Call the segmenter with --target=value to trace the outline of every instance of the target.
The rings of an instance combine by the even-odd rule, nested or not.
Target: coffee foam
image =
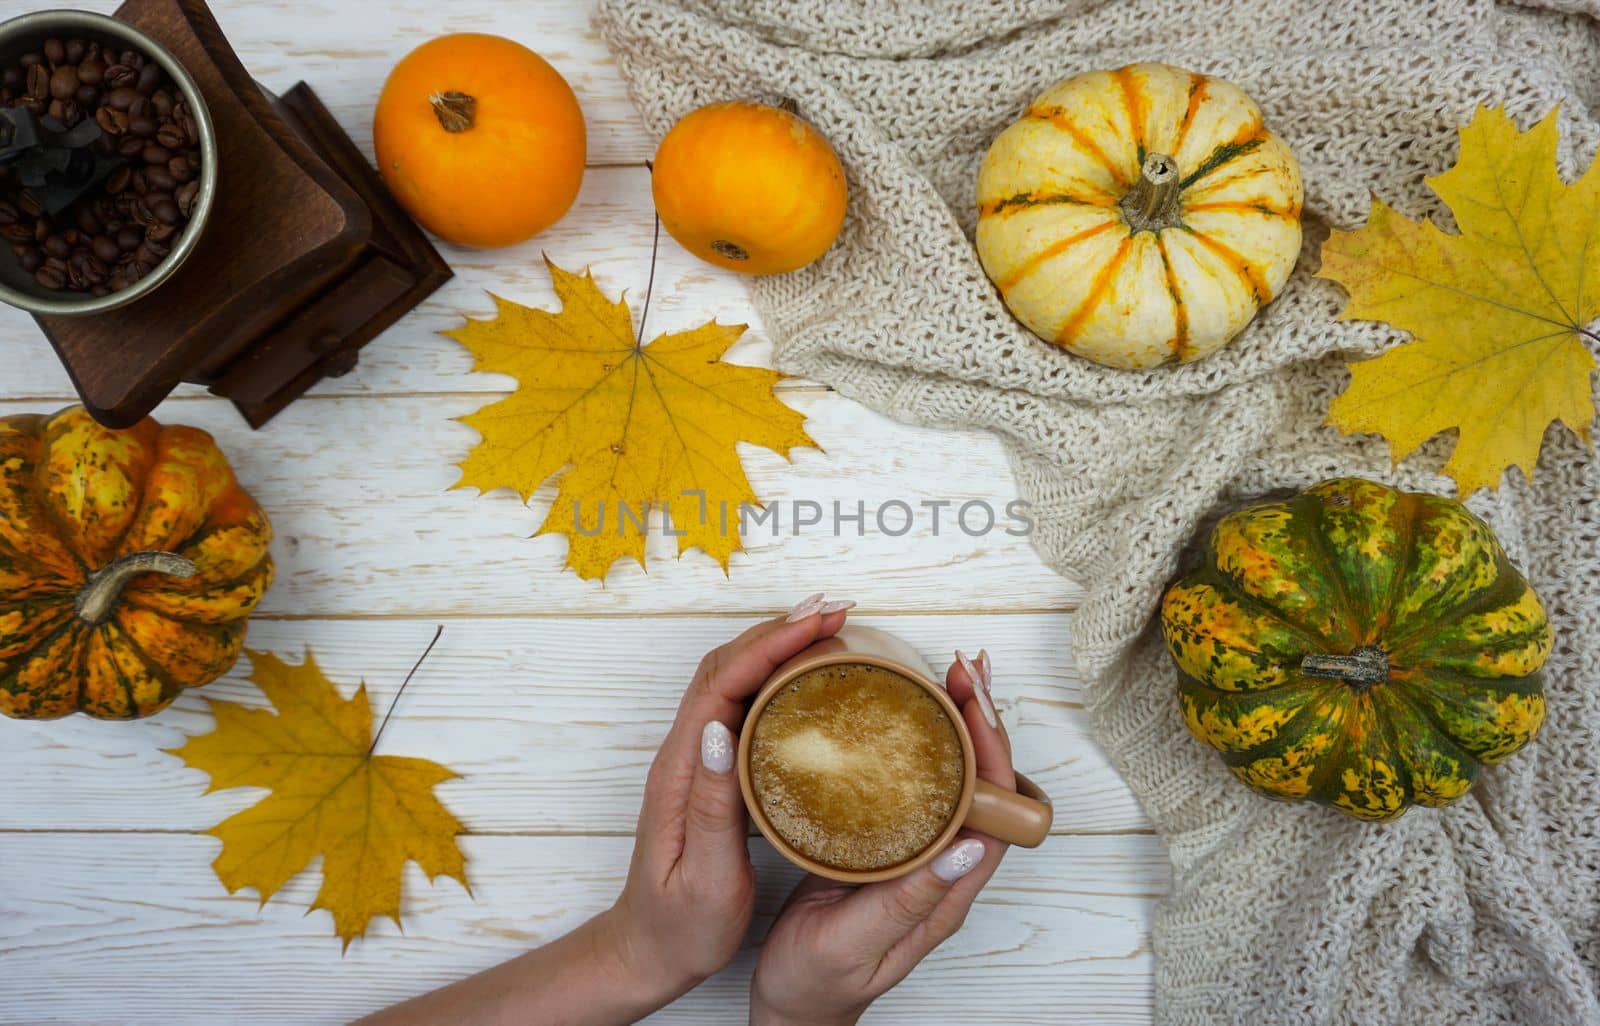
[[[752,780],[760,808],[775,831],[807,857],[836,868],[859,871],[887,868],[917,855],[943,831],[959,802],[964,765],[959,736],[941,705],[916,684],[891,671],[864,664],[843,664],[820,668],[798,676],[772,698],[754,728],[752,743]]]

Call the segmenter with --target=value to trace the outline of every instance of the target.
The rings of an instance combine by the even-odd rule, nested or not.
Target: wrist
[[[753,991],[750,999],[749,1026],[856,1026],[860,1016],[866,1011],[864,1007],[847,1013],[829,1016],[792,1015],[775,1010],[763,1000]]]
[[[637,918],[630,914],[622,898],[617,904],[596,916],[591,922],[601,963],[607,967],[607,973],[616,992],[631,995],[640,1006],[652,1009],[664,1007],[703,981],[674,970],[640,928]]]

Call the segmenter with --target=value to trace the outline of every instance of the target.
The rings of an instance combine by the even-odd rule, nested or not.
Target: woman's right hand
[[[989,836],[964,831],[931,863],[901,878],[855,888],[810,875],[797,886],[767,936],[751,986],[750,1026],[853,1026],[871,1002],[905,978],[922,959],[960,928],[977,895],[998,867],[1006,846]],[[994,712],[989,694],[987,658],[982,656],[970,674],[962,665],[973,665],[962,657],[947,673],[947,690],[960,706],[974,741],[978,776],[1011,790],[1016,786],[1009,741]]]

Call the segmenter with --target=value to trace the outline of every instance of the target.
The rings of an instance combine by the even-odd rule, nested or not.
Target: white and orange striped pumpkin
[[[1073,76],[1044,92],[991,146],[979,171],[977,250],[985,270],[1016,317],[1043,340],[1108,367],[1139,368],[1198,359],[1227,344],[1284,285],[1298,256],[1303,189],[1298,163],[1286,143],[1265,128],[1260,109],[1242,90],[1228,82],[1161,64],[1148,63]]]

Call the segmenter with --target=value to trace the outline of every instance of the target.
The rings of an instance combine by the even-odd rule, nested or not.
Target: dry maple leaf
[[[1465,495],[1481,487],[1497,488],[1505,468],[1515,465],[1531,478],[1546,428],[1558,419],[1587,442],[1595,409],[1589,376],[1597,365],[1585,342],[1600,342],[1592,322],[1600,313],[1600,160],[1570,187],[1561,181],[1556,169],[1557,111],[1553,110],[1527,133],[1520,133],[1502,110],[1481,107],[1461,133],[1460,156],[1455,168],[1426,181],[1452,211],[1461,233],[1449,236],[1430,222],[1411,222],[1375,198],[1367,226],[1354,232],[1335,231],[1322,248],[1321,276],[1341,283],[1352,296],[1341,318],[1381,320],[1413,334],[1416,340],[1351,367],[1352,383],[1330,406],[1329,422],[1346,432],[1376,432],[1388,439],[1397,462],[1435,434],[1454,428],[1459,432],[1455,450],[1444,468]]]
[[[278,712],[210,700],[217,729],[168,752],[211,775],[209,791],[244,786],[268,788],[272,794],[208,831],[224,843],[212,868],[230,893],[254,887],[263,903],[321,854],[323,882],[312,908],[329,910],[344,946],[365,932],[371,918],[385,914],[399,924],[402,871],[407,860],[416,861],[431,880],[444,874],[466,885],[465,860],[455,839],[464,827],[433,795],[434,786],[457,775],[430,760],[372,755],[372,712],[364,683],[350,700],[343,700],[307,651],[304,664],[290,665],[269,654],[248,651],[254,680]]]
[[[520,383],[514,394],[461,419],[483,436],[465,460],[457,487],[514,488],[525,502],[544,481],[561,471],[557,497],[537,534],[560,533],[570,538],[566,563],[585,579],[603,578],[615,560],[628,555],[644,566],[646,540],[641,525],[648,509],[667,509],[681,554],[695,546],[714,556],[726,573],[731,553],[740,549],[738,506],[758,500],[744,473],[735,445],[742,440],[788,456],[793,447],[816,445],[803,429],[804,416],[778,401],[772,387],[785,376],[770,370],[724,363],[720,359],[746,326],[709,323],[690,331],[663,335],[646,345],[637,344],[627,303],[607,300],[588,275],[570,274],[546,259],[562,312],[531,309],[494,296],[499,317],[445,333],[473,352],[476,370],[510,374]]]

